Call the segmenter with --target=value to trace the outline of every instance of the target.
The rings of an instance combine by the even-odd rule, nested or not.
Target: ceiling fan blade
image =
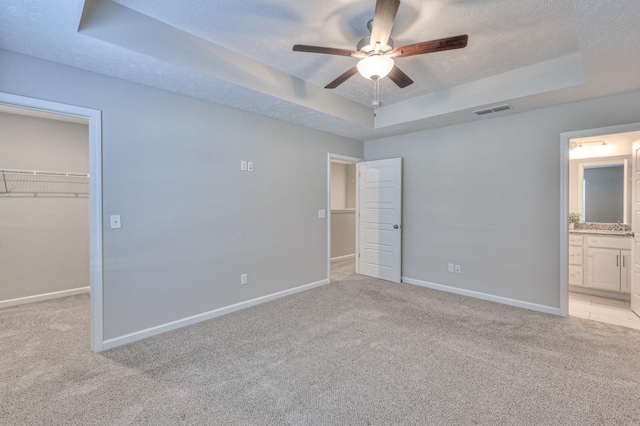
[[[442,51],[462,48],[467,47],[468,35],[462,35],[419,43],[396,48],[390,55],[397,58]],[[393,54],[397,52],[400,54]]]
[[[413,80],[409,77],[401,70],[396,66],[394,66],[388,75],[389,79],[395,83],[399,88],[403,88],[413,83]]]
[[[358,73],[358,71],[356,65],[341,75],[326,86],[324,87],[327,89],[334,89],[354,75]]]
[[[344,49],[333,48],[302,45],[297,44],[293,46],[293,51],[307,52],[312,53],[317,53],[334,55],[345,56],[352,56],[356,55],[359,56],[358,52],[348,50]]]
[[[377,0],[372,27],[371,32],[371,44],[374,45],[379,42],[382,48],[386,45],[390,36],[394,23],[395,18],[400,4],[400,0]]]

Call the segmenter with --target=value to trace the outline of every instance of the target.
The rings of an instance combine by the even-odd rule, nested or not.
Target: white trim
[[[91,347],[93,352],[99,352],[103,349],[103,262],[102,239],[102,142],[101,111],[92,109],[26,97],[0,92],[0,104],[70,116],[79,117],[88,119],[89,134],[90,190],[90,218],[91,234],[90,251],[91,263],[90,267],[91,309]]]
[[[345,259],[355,257],[355,252],[354,254],[350,254],[336,257],[330,259],[333,260],[331,261]]]
[[[12,299],[0,301],[0,308],[4,308],[23,304],[41,301],[70,296],[87,293],[91,292],[89,286],[79,288],[54,292]]]
[[[569,182],[570,138],[568,134],[562,133],[560,140],[560,237],[560,255],[559,300],[559,315],[563,317],[568,317],[568,235],[569,221],[568,217],[569,211]]]
[[[559,308],[552,307],[514,299],[463,289],[414,279],[406,277],[402,277],[402,282],[405,283],[432,289],[461,295],[517,307],[540,312],[556,315],[561,315]]]
[[[327,205],[326,209],[327,227],[327,280],[331,281],[331,202],[331,164],[333,159],[356,164],[365,160],[361,159],[363,158],[351,157],[338,154],[328,153],[327,162]],[[358,216],[356,215],[356,252],[358,252]],[[357,185],[356,187],[356,199],[358,196]],[[358,272],[358,268],[356,264],[356,273]],[[356,181],[357,179],[357,171],[356,173]],[[357,199],[356,201],[356,207],[357,205]],[[356,208],[356,212],[357,214],[357,206]]]
[[[568,294],[569,290],[568,281],[568,218],[569,210],[568,206],[569,192],[569,147],[571,139],[581,138],[631,132],[640,131],[640,123],[633,123],[629,124],[576,131],[560,133],[560,278],[560,292],[559,296],[560,306],[560,315],[566,317],[568,314]],[[632,252],[632,257],[635,256]]]
[[[103,350],[111,349],[119,346],[137,341],[166,332],[194,324],[211,319],[283,297],[318,287],[329,283],[328,279],[323,280],[282,291],[224,307],[171,322],[149,328],[111,339],[105,340],[103,344]]]
[[[355,267],[355,273],[359,275],[360,263],[360,218],[361,214],[358,206],[360,205],[360,173],[361,163],[357,163],[356,166],[356,222],[355,231],[356,237],[355,248],[356,252]]]

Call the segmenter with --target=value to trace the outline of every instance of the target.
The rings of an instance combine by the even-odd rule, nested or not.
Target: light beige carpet
[[[574,318],[561,318],[403,284],[395,284],[346,274],[348,279],[99,354],[90,354],[88,296],[78,296],[0,310],[0,425],[72,424],[81,425],[166,425],[189,424],[252,425],[281,424],[300,425],[483,424],[544,424],[573,425],[606,424],[640,424],[640,331]]]

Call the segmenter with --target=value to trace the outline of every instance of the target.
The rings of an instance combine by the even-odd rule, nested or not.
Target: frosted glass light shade
[[[368,79],[377,79],[385,77],[394,67],[394,62],[392,58],[386,56],[376,55],[372,55],[360,60],[357,64],[358,72],[364,77]]]

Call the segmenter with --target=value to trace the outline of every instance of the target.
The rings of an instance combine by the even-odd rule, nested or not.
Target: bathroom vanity
[[[585,289],[607,292],[609,296],[629,299],[632,265],[631,253],[633,233],[625,227],[628,225],[618,225],[618,229],[575,229],[569,231],[569,284],[575,292]]]

